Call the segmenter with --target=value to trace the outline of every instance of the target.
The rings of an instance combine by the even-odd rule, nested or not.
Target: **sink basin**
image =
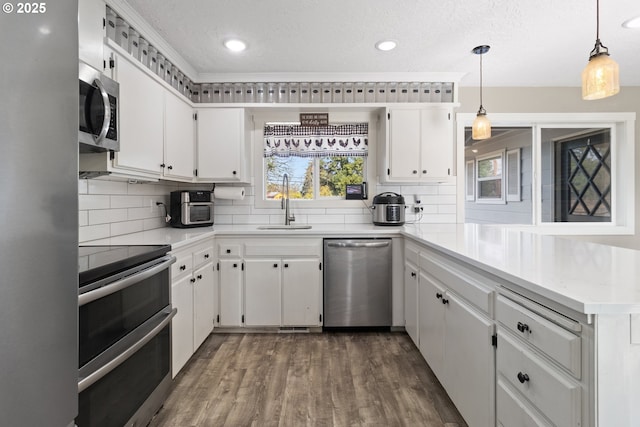
[[[278,230],[299,229],[310,229],[313,227],[310,225],[295,224],[291,224],[289,225],[268,225],[258,226],[257,229],[262,230]]]

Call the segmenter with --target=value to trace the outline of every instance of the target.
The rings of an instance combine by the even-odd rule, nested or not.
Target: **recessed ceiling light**
[[[240,52],[245,50],[246,48],[246,43],[238,39],[229,39],[224,42],[224,46],[228,49],[234,52]]]
[[[640,28],[640,16],[636,16],[636,17],[629,19],[624,22],[623,21],[622,27],[631,29]]]
[[[378,50],[385,51],[389,51],[393,49],[397,46],[396,42],[392,40],[384,40],[377,42],[375,46]]]

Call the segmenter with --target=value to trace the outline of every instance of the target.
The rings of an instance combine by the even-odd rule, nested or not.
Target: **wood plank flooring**
[[[281,426],[396,426],[462,427],[466,424],[408,336],[403,333],[360,332],[356,333],[325,333],[245,334],[212,334],[175,379],[171,392],[164,406],[150,423],[150,427]]]

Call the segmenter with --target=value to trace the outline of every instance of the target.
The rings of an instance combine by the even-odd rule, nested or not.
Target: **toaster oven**
[[[174,191],[170,193],[170,225],[179,228],[185,228],[207,226],[213,225],[214,221],[213,212],[214,204],[212,200],[212,193],[209,191]]]

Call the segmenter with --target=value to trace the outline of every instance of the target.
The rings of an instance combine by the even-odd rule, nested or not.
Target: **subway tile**
[[[123,208],[144,207],[143,200],[144,200],[143,196],[121,195],[111,195],[111,208]]]
[[[82,194],[78,196],[79,206],[79,210],[105,209],[108,209],[110,206],[110,195],[86,195]]]
[[[127,209],[102,209],[100,210],[88,210],[89,220],[89,225],[93,225],[100,224],[127,221]]]
[[[214,228],[216,224],[223,225],[228,225],[233,224],[233,216],[231,215],[220,215],[216,214],[215,216],[214,214]]]
[[[217,214],[243,215],[251,215],[251,206],[231,206],[214,206],[214,213]]]
[[[128,215],[127,214],[128,220],[147,219],[150,218],[163,216],[163,212],[161,213],[159,208],[154,206],[154,207],[131,208],[127,209]]]
[[[457,206],[455,205],[438,205],[438,213],[441,214],[455,214]]]
[[[80,227],[89,225],[88,224],[88,211],[79,211],[78,213],[78,217],[79,225]]]
[[[330,215],[308,215],[308,223],[313,224],[344,224],[345,220],[344,215]]]
[[[362,208],[327,208],[327,211],[326,209],[327,214],[334,214],[353,215],[360,215],[364,212]]]
[[[78,193],[81,194],[87,194],[88,192],[88,180],[86,179],[79,179],[78,182]]]
[[[438,184],[433,184],[431,185],[424,185],[408,186],[406,185],[401,187],[401,191],[398,193],[405,195],[411,194],[416,195],[416,194],[421,195],[429,195],[438,194]]]
[[[437,204],[451,204],[455,205],[456,203],[456,196],[455,194],[453,195],[441,195],[437,196]]]
[[[91,194],[127,194],[127,182],[111,181],[107,181],[94,179],[90,179],[88,183],[88,193]]]
[[[347,224],[367,224],[372,223],[372,216],[370,215],[345,215],[344,218],[344,223]]]
[[[457,193],[456,189],[456,185],[448,185],[442,184],[438,186],[437,191],[438,189],[438,194],[443,195],[454,195]]]
[[[269,220],[269,215],[233,215],[233,224],[239,224],[237,225],[246,224],[267,224]]]
[[[100,225],[96,225],[83,227],[79,227],[79,242],[83,242],[110,237],[110,224],[102,224]]]
[[[137,220],[135,221],[127,221],[112,223],[110,228],[112,237],[114,236],[126,234],[143,231],[144,230],[143,225],[143,220]]]
[[[166,222],[164,217],[155,217],[157,218],[153,218],[145,219],[143,221],[143,226],[144,230],[148,230],[167,227],[168,225]]]

